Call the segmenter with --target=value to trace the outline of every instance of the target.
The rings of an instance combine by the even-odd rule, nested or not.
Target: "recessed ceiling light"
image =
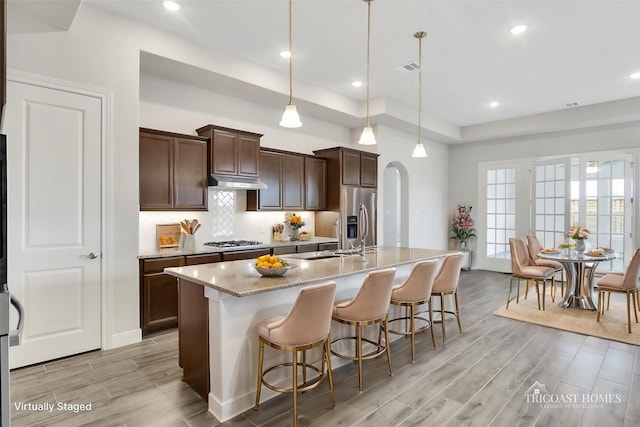
[[[495,108],[499,106],[500,105],[499,102],[493,101],[495,102],[491,102],[489,105],[490,107]]]
[[[516,25],[510,29],[510,33],[513,34],[519,34],[524,32],[527,28],[527,26],[525,25]]]
[[[350,84],[352,84],[352,86],[358,88],[356,87],[360,87],[362,86],[362,82],[360,81],[354,81]]]
[[[640,72],[637,72],[632,74],[629,76],[631,79],[640,79]]]
[[[163,2],[163,6],[166,7],[164,8],[170,11],[176,11],[180,10],[180,5],[174,1],[173,1],[168,0]]]
[[[291,52],[289,51],[281,51],[280,54],[281,57],[286,58],[290,58],[291,56]]]

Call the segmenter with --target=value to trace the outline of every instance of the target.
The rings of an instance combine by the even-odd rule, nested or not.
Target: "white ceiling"
[[[418,72],[400,72],[401,65],[418,61],[418,41],[412,36],[417,30],[429,33],[423,41],[423,112],[459,127],[465,127],[566,109],[565,104],[576,102],[583,106],[640,96],[640,80],[631,80],[629,74],[640,71],[640,1],[511,0],[495,1],[473,0],[376,0],[371,3],[371,97],[406,106],[406,114],[417,113],[418,93]],[[223,51],[288,76],[288,61],[279,56],[279,52],[288,48],[288,0],[176,0],[182,7],[178,13],[165,11],[160,0],[83,0],[88,4],[179,34],[218,51]],[[366,87],[351,87],[352,80],[366,81],[366,45],[367,3],[360,0],[293,0],[294,98],[297,84],[314,86],[360,102],[365,99]],[[515,24],[527,24],[527,31],[516,37],[508,31]],[[314,100],[294,100],[305,117],[300,105]],[[492,101],[500,102],[498,109],[487,106]]]

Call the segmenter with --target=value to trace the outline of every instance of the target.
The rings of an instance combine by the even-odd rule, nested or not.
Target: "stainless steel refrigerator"
[[[377,194],[375,188],[368,188],[345,186],[340,186],[339,206],[335,206],[331,211],[322,211],[316,212],[316,232],[320,231],[320,235],[339,238],[340,249],[345,250],[357,248],[362,244],[363,235],[365,247],[374,247],[377,243]]]

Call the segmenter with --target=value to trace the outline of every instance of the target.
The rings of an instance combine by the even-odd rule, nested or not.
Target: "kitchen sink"
[[[335,253],[330,251],[314,251],[312,252],[305,252],[299,253],[283,254],[282,257],[286,259],[287,258],[297,259],[312,260],[341,257],[341,255]]]

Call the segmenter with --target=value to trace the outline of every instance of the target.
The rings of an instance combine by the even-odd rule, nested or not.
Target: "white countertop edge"
[[[430,250],[438,253],[428,256],[382,265],[378,265],[374,267],[365,267],[357,271],[353,271],[337,274],[330,274],[325,276],[308,279],[302,279],[299,281],[287,283],[275,284],[280,278],[271,278],[265,277],[259,278],[259,280],[270,281],[275,281],[273,286],[258,288],[246,291],[236,291],[227,287],[204,280],[189,274],[182,273],[182,270],[193,271],[198,267],[203,266],[178,267],[164,268],[166,273],[178,278],[207,287],[212,288],[229,295],[237,297],[244,297],[288,288],[325,282],[331,280],[358,274],[366,273],[380,269],[409,264],[424,260],[441,258],[450,253],[455,253],[459,251],[448,251]],[[235,264],[240,267],[243,264],[247,264],[248,260],[242,260],[238,261],[228,261],[227,264]],[[320,260],[309,260],[308,262],[322,261]],[[353,256],[360,258],[357,254]],[[215,263],[218,264],[226,264],[224,263]]]

